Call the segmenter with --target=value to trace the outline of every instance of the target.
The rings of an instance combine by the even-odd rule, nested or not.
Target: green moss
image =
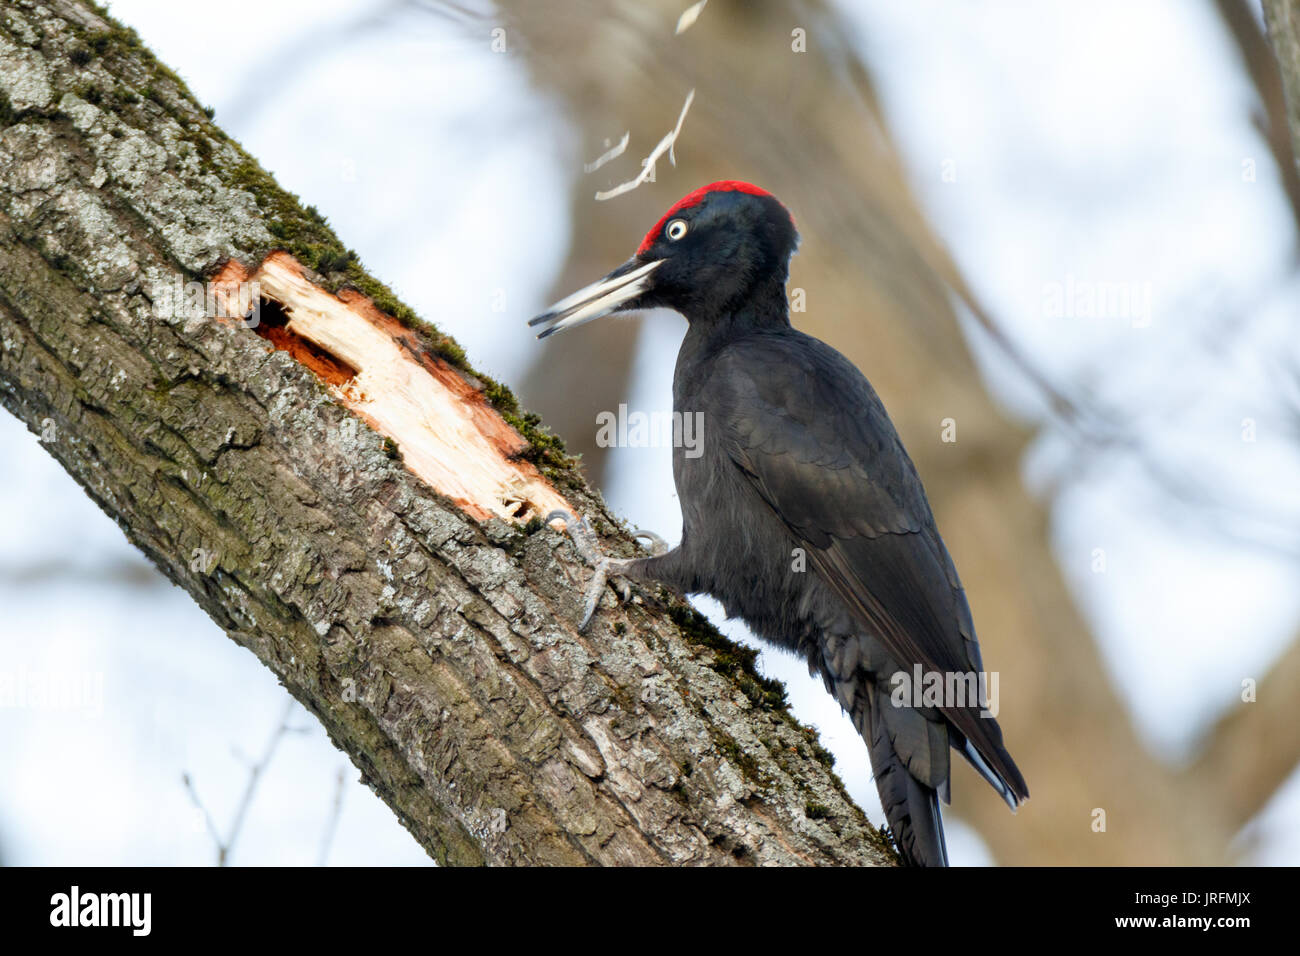
[[[105,67],[126,83],[107,95],[89,101],[110,108],[130,124],[129,110],[146,102],[153,102],[176,120],[188,139],[193,124],[203,122],[208,135],[220,139],[228,139],[223,132],[211,125],[179,76],[150,52],[134,30],[115,21],[103,7],[91,3],[92,9],[109,24],[106,29],[88,30],[74,20],[66,20],[72,36],[66,54],[74,65],[83,66],[98,57],[105,61]],[[135,122],[136,127],[147,129],[149,124]]]
[[[523,411],[518,401],[508,387],[493,379],[475,373],[482,383],[485,397],[510,425],[528,441],[528,447],[519,457],[538,466],[548,478],[554,481],[562,475],[548,473],[548,468],[560,473],[573,471],[579,463],[578,457],[569,455],[562,439],[555,435],[541,423],[540,416]]]
[[[0,127],[7,127],[13,125],[17,118],[17,113],[13,108],[11,103],[6,94],[0,90]]]
[[[88,82],[80,85],[72,90],[73,93],[81,99],[94,105],[100,105],[103,101],[103,96],[99,87],[92,83]]]
[[[669,615],[690,642],[713,650],[713,659],[710,665],[715,671],[733,678],[742,692],[755,706],[772,710],[785,710],[788,705],[786,689],[780,681],[762,675],[757,668],[758,651],[735,643],[720,634],[704,616],[690,606],[675,604],[669,608]]]
[[[206,136],[188,131],[183,137],[193,145],[202,161],[206,164],[210,162],[213,152],[210,139]]]
[[[866,817],[853,801],[839,776],[834,772],[835,756],[820,742],[815,728],[800,724],[789,712],[784,684],[758,674],[756,667],[758,652],[734,643],[718,632],[706,617],[690,606],[674,602],[668,605],[668,614],[689,642],[708,648],[714,653],[713,668],[731,677],[751,701],[776,713],[801,735],[802,740],[797,749],[802,758],[816,760],[827,769],[831,783],[849,807],[853,808],[862,823],[866,823]],[[752,757],[735,753],[739,750],[734,740],[718,742],[719,749],[737,761],[743,770],[747,763],[755,774],[758,766]],[[780,768],[790,775],[791,765],[774,741],[761,740]],[[893,855],[892,847],[886,838],[881,845],[882,849]],[[796,783],[802,787],[804,782],[796,777]]]
[[[110,30],[109,32],[97,32],[90,34],[87,40],[88,48],[96,55],[102,56],[108,49],[113,42],[113,36]]]
[[[96,53],[102,55],[116,44],[131,50],[139,50],[147,52],[134,28],[123,25],[112,17],[104,5],[88,0],[87,4],[94,13],[109,24],[108,29],[94,31],[89,33],[87,42]],[[67,22],[75,28],[78,24],[70,18]]]
[[[507,387],[492,379],[484,379],[484,394],[493,405],[500,411],[520,415],[521,411],[518,401],[513,394]]]
[[[812,800],[808,800],[805,805],[805,815],[810,819],[824,819],[831,816],[830,810],[824,805]]]
[[[801,725],[800,729],[805,736],[805,740],[810,756],[820,762],[828,769],[833,769],[835,764],[835,756],[821,744],[819,737],[815,728]]]
[[[324,274],[343,271],[353,262],[357,260],[357,254],[348,248],[339,253],[331,252],[323,256],[316,269]]]
[[[737,766],[745,777],[753,782],[759,782],[759,766],[757,760],[749,753],[739,746],[736,740],[728,734],[714,727],[714,733],[715,743],[719,751],[731,762]]]
[[[872,843],[885,854],[887,858],[893,861],[896,866],[904,866],[902,859],[895,846],[891,831],[883,825],[877,828],[869,829],[870,838]]]

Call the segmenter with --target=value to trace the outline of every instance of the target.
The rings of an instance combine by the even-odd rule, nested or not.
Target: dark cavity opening
[[[263,296],[259,301],[257,314],[245,320],[251,323],[255,318],[257,323],[253,327],[257,334],[273,344],[278,349],[289,352],[299,363],[310,369],[320,378],[331,385],[342,386],[356,377],[358,371],[343,360],[314,343],[291,331],[287,326],[289,318],[281,303]]]

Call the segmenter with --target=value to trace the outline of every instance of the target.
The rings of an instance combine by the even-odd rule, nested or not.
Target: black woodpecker
[[[910,865],[940,866],[948,864],[938,800],[950,801],[950,752],[960,753],[1014,810],[1028,795],[1027,785],[1004,745],[1000,728],[975,695],[913,697],[895,675],[946,688],[971,686],[948,678],[984,672],[968,603],[912,462],[868,379],[834,348],[791,327],[785,287],[798,236],[791,214],[770,194],[748,183],[725,180],[698,189],[677,202],[647,234],[631,259],[530,322],[544,337],[614,312],[655,307],[676,309],[690,324],[675,364],[673,411],[703,417],[698,454],[674,448],[674,477],[684,519],[680,544],[669,551],[654,535],[657,554],[618,561],[598,554],[589,527],[561,512],[578,547],[598,570],[587,594],[586,627],[609,574],[717,598],[731,617],[741,617],[759,638],[802,656],[853,721],[867,745],[882,805],[901,856]]]

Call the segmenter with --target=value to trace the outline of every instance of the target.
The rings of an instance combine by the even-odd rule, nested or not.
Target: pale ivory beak
[[[541,339],[560,331],[575,327],[608,314],[647,291],[651,273],[663,263],[662,259],[643,263],[635,257],[591,285],[581,289],[551,306],[547,312],[530,320],[528,324],[534,326],[544,323],[551,323],[536,336]]]

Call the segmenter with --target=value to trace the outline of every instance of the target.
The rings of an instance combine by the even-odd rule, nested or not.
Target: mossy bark
[[[453,362],[532,443],[531,457],[570,500],[596,517],[607,547],[628,553],[631,543],[549,436],[523,415],[506,389],[473,373],[452,341],[422,323],[366,272],[318,214],[303,208],[215,125],[172,73],[97,7],[71,0],[7,3],[0,12],[0,401],[41,437],[47,449],[165,575],[188,592],[235,641],[252,651],[319,720],[424,848],[447,864],[888,863],[888,846],[848,798],[812,735],[785,711],[782,692],[755,674],[752,655],[720,638],[701,618],[666,596],[603,610],[587,636],[575,633],[578,596],[589,573],[566,540],[550,529],[475,522],[404,469],[387,441],[344,408],[312,373],[240,323],[157,312],[154,290],[205,277],[231,257],[255,265],[269,249],[287,248],[331,289],[349,283],[420,334],[428,350]]]

